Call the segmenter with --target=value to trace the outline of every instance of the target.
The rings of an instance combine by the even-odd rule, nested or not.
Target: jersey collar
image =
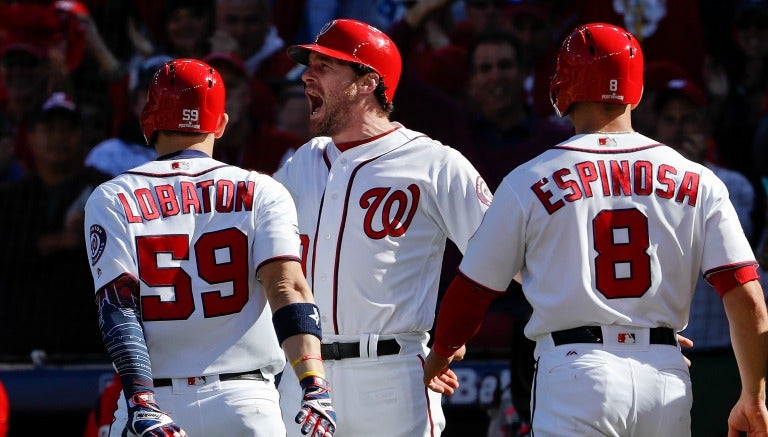
[[[335,143],[336,147],[343,152],[348,150],[356,146],[366,143],[374,141],[385,136],[399,128],[399,126],[390,130],[374,136],[360,140],[351,141],[347,142],[339,143]]]
[[[185,149],[178,151],[167,154],[157,158],[158,161],[171,160],[181,159],[204,158],[209,158],[210,156],[204,152],[199,150]]]

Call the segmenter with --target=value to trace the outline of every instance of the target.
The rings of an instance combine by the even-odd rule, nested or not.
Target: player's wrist
[[[442,357],[449,358],[453,356],[455,352],[461,349],[461,345],[457,346],[451,346],[443,344],[437,341],[436,340],[431,349],[432,352]]]
[[[303,362],[310,360],[317,360],[321,362],[322,362],[322,357],[319,355],[307,354],[298,358],[291,362],[291,364],[292,368],[296,369],[297,365],[298,365]]]
[[[156,404],[154,391],[149,390],[142,391],[136,392],[127,398],[128,406],[129,408],[142,407],[150,408],[154,408],[158,405]]]

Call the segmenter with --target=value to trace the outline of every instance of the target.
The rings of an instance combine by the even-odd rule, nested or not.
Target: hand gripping
[[[132,435],[143,437],[187,437],[186,432],[173,422],[172,418],[167,414],[159,409],[152,392],[137,392],[128,401],[128,421],[123,436]]]
[[[336,414],[332,406],[330,395],[331,388],[329,382],[323,378],[318,376],[308,376],[300,380],[300,384],[304,392],[301,409],[295,419],[296,423],[300,424],[302,434],[312,437],[332,437],[336,426]]]

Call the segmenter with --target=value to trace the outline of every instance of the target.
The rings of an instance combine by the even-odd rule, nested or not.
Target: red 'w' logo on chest
[[[381,187],[371,189],[364,193],[360,200],[360,206],[366,210],[364,221],[364,229],[367,236],[373,239],[381,239],[387,236],[398,237],[404,234],[409,226],[418,206],[420,192],[417,185],[412,184],[406,188],[411,195],[404,191]]]

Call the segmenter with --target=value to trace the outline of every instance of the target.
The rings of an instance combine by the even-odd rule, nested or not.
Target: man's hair
[[[387,88],[384,83],[384,79],[379,74],[379,81],[375,90],[374,89],[374,94],[383,110],[388,114],[392,113],[394,109],[393,103],[388,103],[385,91]],[[355,73],[360,77],[375,71],[374,69],[368,66],[351,62],[349,64]]]
[[[517,66],[525,65],[527,61],[524,57],[525,52],[522,44],[517,37],[510,33],[498,31],[490,31],[480,33],[473,38],[468,48],[467,55],[467,59],[469,70],[471,74],[475,74],[474,56],[479,46],[487,44],[503,45],[504,44],[511,46],[514,50],[516,58],[516,62]]]

